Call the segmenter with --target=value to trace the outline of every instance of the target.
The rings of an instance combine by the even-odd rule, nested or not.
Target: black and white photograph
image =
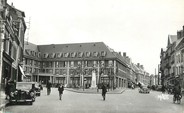
[[[184,0],[50,0],[0,0],[0,113],[184,113]]]

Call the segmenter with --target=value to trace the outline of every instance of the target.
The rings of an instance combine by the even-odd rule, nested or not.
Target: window
[[[94,61],[93,64],[94,67],[97,67],[98,66],[97,61]]]
[[[81,57],[79,58],[83,57],[83,52],[78,52],[78,57]]]
[[[32,68],[29,69],[30,73],[32,73]]]
[[[63,57],[62,56],[62,53],[56,53],[56,57],[59,58]]]
[[[76,52],[72,52],[71,54],[70,52],[70,56],[73,58],[76,56]]]
[[[59,67],[65,67],[65,62],[63,61],[59,61],[61,62],[57,62],[59,63]]]
[[[104,56],[102,57],[106,56],[106,51],[102,51],[101,54],[101,56]]]
[[[74,61],[71,61],[70,63],[70,67],[74,67]]]
[[[43,56],[43,58],[48,58],[48,53],[44,53]]]
[[[96,57],[98,56],[98,52],[93,52],[93,56]]]
[[[69,55],[69,53],[64,53],[64,57],[67,58]]]
[[[56,75],[59,75],[60,74],[60,70],[58,69],[56,69],[55,72]]]
[[[86,57],[90,57],[91,53],[90,52],[86,52]]]
[[[57,60],[55,63],[55,67],[59,67],[59,62]]]
[[[113,66],[113,61],[111,60],[108,61],[108,66],[111,67]]]
[[[28,64],[32,66],[32,60],[30,58],[30,64]]]

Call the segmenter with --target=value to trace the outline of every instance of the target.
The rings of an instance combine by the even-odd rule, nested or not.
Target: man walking
[[[62,84],[58,87],[59,95],[59,96],[60,101],[62,99],[62,95],[64,90],[64,86]]]
[[[104,102],[105,100],[107,90],[105,85],[104,84],[103,82],[102,87],[102,95]]]
[[[47,95],[50,95],[52,83],[51,85],[50,81],[48,81],[46,85],[47,91]]]

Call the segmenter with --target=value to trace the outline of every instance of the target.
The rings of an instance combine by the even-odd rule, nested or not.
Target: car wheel
[[[32,102],[35,102],[35,98],[34,99],[33,97]]]
[[[32,100],[30,103],[29,101],[29,105],[32,105],[33,104]]]

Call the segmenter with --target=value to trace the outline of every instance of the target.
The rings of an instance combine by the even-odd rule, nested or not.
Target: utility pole
[[[158,63],[158,86],[160,83],[160,78],[159,71],[159,67],[160,67]]]

